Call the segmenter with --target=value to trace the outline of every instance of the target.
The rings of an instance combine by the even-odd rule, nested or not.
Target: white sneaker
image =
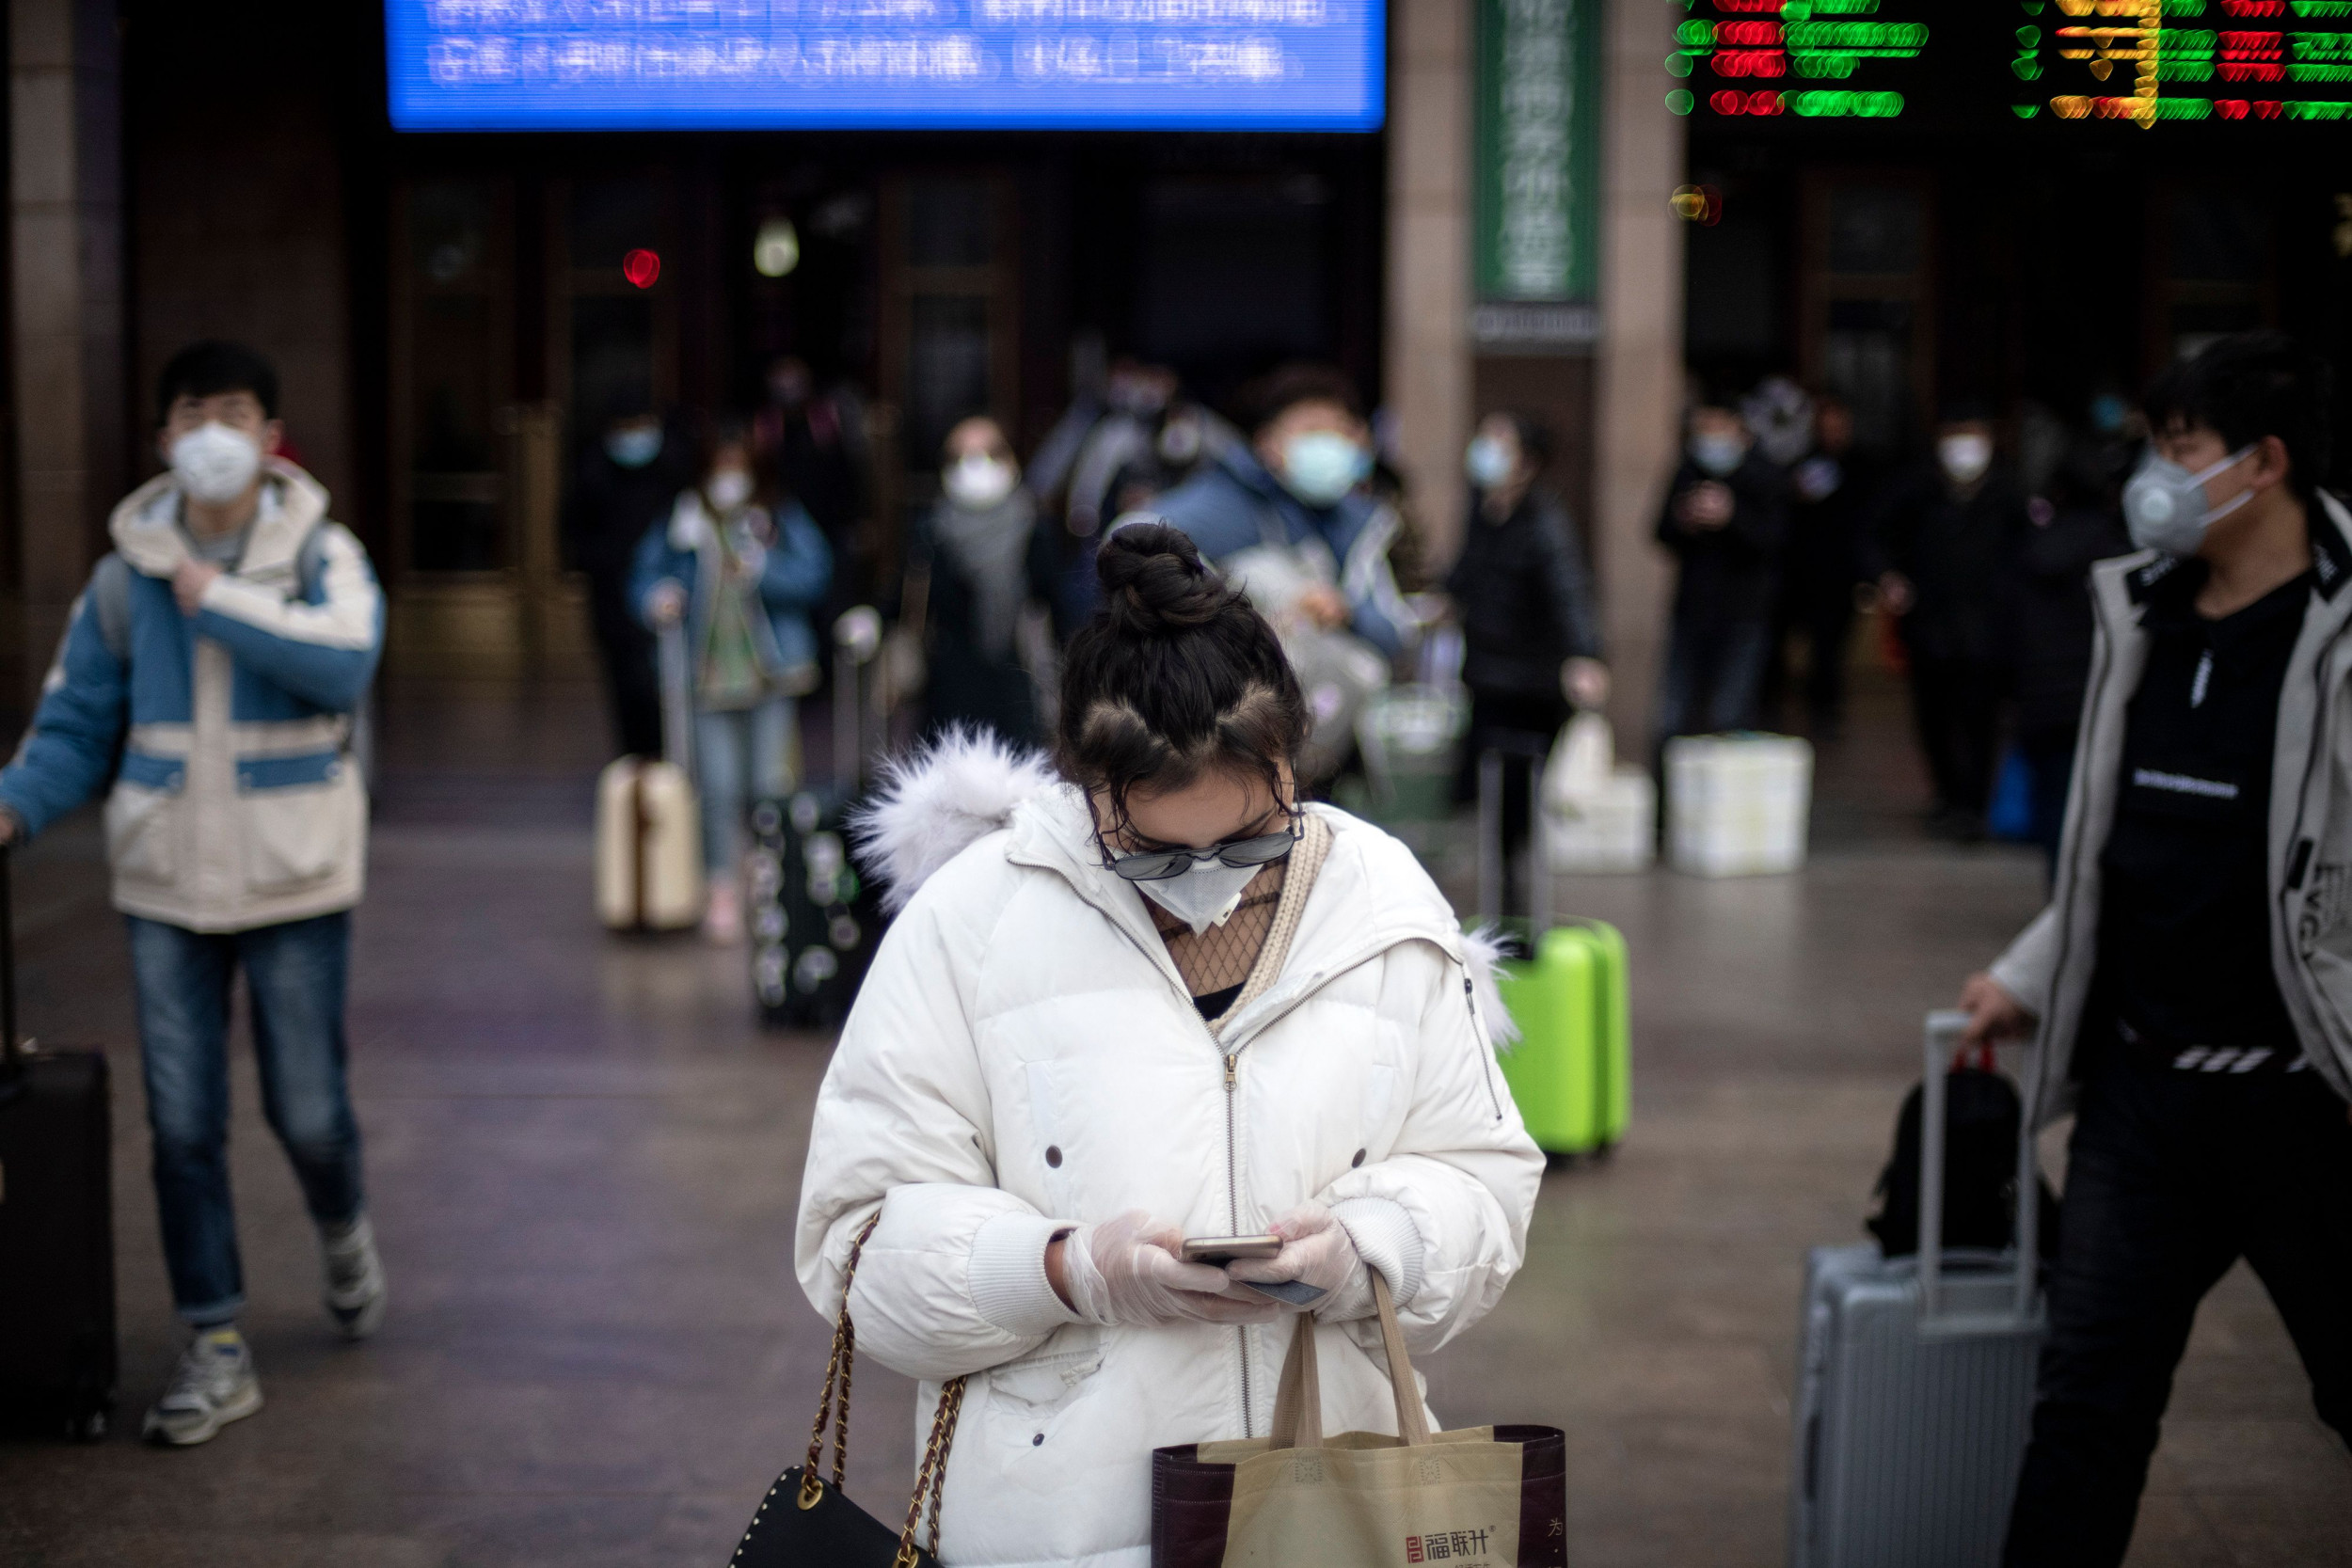
[[[182,1356],[166,1392],[146,1416],[142,1432],[148,1441],[167,1446],[193,1446],[211,1440],[226,1423],[255,1414],[263,1404],[249,1351],[234,1327],[199,1331]]]
[[[372,1337],[381,1324],[386,1306],[386,1281],[369,1219],[363,1212],[340,1229],[321,1228],[325,1278],[325,1305],[342,1337],[351,1341]]]

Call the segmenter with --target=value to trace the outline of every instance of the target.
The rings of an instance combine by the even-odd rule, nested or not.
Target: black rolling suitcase
[[[105,1435],[118,1375],[111,1208],[111,1137],[107,1064],[102,1053],[38,1050],[18,1037],[8,850],[0,847],[0,1424],[16,1432],[58,1433],[91,1442]]]
[[[747,914],[754,993],[763,1024],[782,1028],[835,1028],[845,1018],[877,944],[882,923],[878,889],[863,877],[850,855],[847,818],[862,797],[867,743],[870,666],[880,644],[880,617],[863,606],[844,613],[835,628],[833,783],[755,803],[751,813],[753,846],[749,859]]]

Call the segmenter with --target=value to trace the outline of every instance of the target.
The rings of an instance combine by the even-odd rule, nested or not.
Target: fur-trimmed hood
[[[859,863],[882,886],[884,911],[897,915],[931,878],[972,846],[1026,816],[1013,858],[1054,865],[1099,903],[1104,902],[1102,880],[1079,841],[1090,838],[1090,826],[1076,794],[1042,753],[1011,746],[990,732],[956,727],[932,744],[887,765],[871,801],[853,815],[850,829]],[[1496,978],[1505,947],[1490,927],[1464,932],[1406,849],[1378,829],[1329,807],[1318,807],[1368,852],[1368,885],[1380,895],[1379,923],[1434,942],[1460,961],[1470,982],[1478,1016],[1490,1043],[1502,1047],[1520,1034],[1502,1001]]]

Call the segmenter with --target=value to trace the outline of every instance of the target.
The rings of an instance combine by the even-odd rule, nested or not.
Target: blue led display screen
[[[522,131],[770,128],[1241,129],[1373,131],[1383,119],[1385,0],[386,0],[389,118],[398,131]]]

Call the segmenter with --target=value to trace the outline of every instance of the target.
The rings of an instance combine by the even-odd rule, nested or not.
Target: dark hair
[[[2330,466],[2332,372],[2328,363],[2282,334],[2262,330],[2219,338],[2192,359],[2175,362],[2156,378],[2144,403],[2151,428],[2159,435],[2173,425],[2211,428],[2233,452],[2274,435],[2285,445],[2291,463],[2289,484],[2302,500],[2312,502]]]
[[[278,402],[278,377],[270,362],[253,350],[234,342],[209,340],[193,343],[177,352],[165,366],[157,385],[157,424],[167,422],[172,405],[182,396],[202,398],[243,390],[256,397],[267,418],[277,418]]]
[[[1548,427],[1530,412],[1507,409],[1489,417],[1499,417],[1510,424],[1523,458],[1538,470],[1548,466],[1553,454],[1553,443]]]
[[[1994,414],[1991,406],[1984,399],[1971,395],[1960,394],[1946,398],[1938,408],[1938,423],[1947,426],[1964,423],[1994,423]]]
[[[1339,369],[1322,364],[1301,362],[1282,365],[1245,390],[1240,400],[1243,413],[1253,430],[1265,428],[1288,410],[1305,403],[1318,402],[1335,404],[1359,419],[1363,412],[1355,384]]]
[[[737,448],[745,453],[754,482],[755,497],[765,503],[777,495],[777,478],[775,467],[756,439],[752,423],[731,414],[698,421],[691,483],[698,486],[710,476],[715,459],[722,449]]]
[[[1126,826],[1128,792],[1140,785],[1157,792],[1184,788],[1206,773],[1221,771],[1262,778],[1279,800],[1280,765],[1295,762],[1311,722],[1301,689],[1273,629],[1241,591],[1204,563],[1189,536],[1161,521],[1139,521],[1118,528],[1104,540],[1096,557],[1102,608],[1074,636],[1065,655],[1056,747],[1056,764],[1071,783],[1108,795],[1110,828]]]

